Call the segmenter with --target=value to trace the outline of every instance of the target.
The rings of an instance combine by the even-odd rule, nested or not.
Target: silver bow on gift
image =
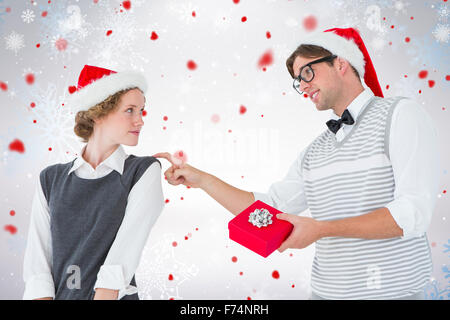
[[[271,219],[273,215],[266,209],[255,209],[254,211],[250,213],[249,218],[249,222],[251,223],[259,228],[263,227],[267,227],[268,225],[272,224],[272,219]]]

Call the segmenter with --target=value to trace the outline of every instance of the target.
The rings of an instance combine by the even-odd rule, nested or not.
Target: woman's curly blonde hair
[[[98,120],[112,112],[116,110],[119,102],[122,95],[131,90],[140,88],[130,88],[119,91],[105,99],[105,100],[90,108],[86,111],[81,111],[77,112],[75,119],[75,123],[74,130],[75,134],[81,138],[86,143],[92,135],[95,123],[94,120]]]

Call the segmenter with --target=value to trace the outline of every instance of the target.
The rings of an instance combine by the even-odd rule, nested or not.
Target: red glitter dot
[[[263,68],[272,64],[273,64],[274,59],[272,50],[268,49],[259,59],[258,62],[258,66],[261,68]]]
[[[39,48],[40,46],[39,42],[37,45],[36,43],[36,47]]]
[[[291,284],[293,285],[290,287],[294,288],[295,286],[295,284]]]
[[[415,18],[412,16],[409,18],[412,20]]]
[[[33,102],[31,102],[30,107],[33,108],[37,105]]]
[[[430,88],[434,87],[435,83],[435,81],[434,80],[430,80],[429,79],[428,84]]]
[[[174,278],[172,274],[169,274],[168,279],[170,281],[172,281]]]
[[[247,17],[245,16],[244,15],[241,19],[242,22],[246,22],[247,21]]]
[[[180,197],[180,200],[184,200],[184,198],[182,197]]]
[[[175,240],[173,243],[172,241],[172,246],[175,247],[177,246],[177,242]]]
[[[243,274],[243,272],[238,272],[240,273],[238,274],[242,276]]]
[[[13,210],[11,210],[9,214],[11,215],[9,216],[15,216],[16,212]]]
[[[239,109],[239,113],[241,114],[245,114],[247,110],[247,108],[245,106],[241,105]]]
[[[268,30],[266,33],[266,38],[269,39],[271,38],[271,34]]]
[[[8,13],[12,12],[11,11],[11,8],[9,7],[8,7],[4,10]]]
[[[192,11],[192,16],[195,17],[196,17],[196,12],[194,11]]]
[[[189,237],[185,236],[185,240],[188,240],[188,238]]]
[[[391,25],[390,28],[393,29],[394,29],[394,25]]]
[[[444,195],[446,192],[446,190],[443,190]]]
[[[213,114],[211,117],[211,121],[214,123],[218,123],[220,120],[220,116],[217,114]]]
[[[195,70],[197,68],[197,64],[192,60],[189,60],[187,63],[187,68],[190,70]]]
[[[17,231],[17,227],[16,227],[13,225],[5,225],[4,228],[4,230],[10,232],[11,234],[15,234]]]
[[[77,90],[77,87],[75,86],[69,86],[68,89],[69,93],[72,94]]]
[[[406,37],[405,40],[405,42],[409,43],[410,42],[410,38],[408,37]]]
[[[64,38],[59,38],[59,39],[55,41],[55,47],[56,47],[58,51],[62,51],[66,50],[68,44],[67,40],[63,39]]]
[[[418,77],[422,79],[426,78],[428,74],[428,71],[427,70],[423,70],[418,73]]]
[[[386,90],[388,90],[390,86],[388,85],[386,85]]]
[[[43,11],[41,15],[42,17],[46,17],[48,13],[47,11]]]
[[[34,75],[31,73],[30,73],[26,75],[25,78],[26,82],[30,85],[32,85],[34,83],[35,79]]]
[[[147,111],[145,110],[142,111],[142,116],[146,116],[147,115]]]
[[[131,1],[123,1],[122,4],[124,8],[124,9],[129,10],[131,7]]]
[[[250,298],[248,295],[247,300],[252,300],[251,297]]]
[[[237,257],[235,256],[233,256],[231,260],[232,260],[232,262],[236,263],[237,261]]]
[[[36,123],[38,121],[34,120],[33,119],[33,123]]]
[[[166,117],[165,115],[163,118],[164,121],[167,121],[168,119],[167,115]]]
[[[52,151],[52,148],[50,147],[47,149],[50,151]]]
[[[9,146],[9,150],[11,151],[20,152],[18,153],[23,153],[25,152],[25,148],[23,142],[18,139],[16,139],[10,143]]]
[[[158,38],[158,34],[155,32],[153,30],[150,38],[152,40],[157,40]]]
[[[308,94],[305,93],[303,94],[304,98],[308,98]]]
[[[237,4],[241,1],[239,0],[233,0],[234,3]]]
[[[446,78],[445,76],[446,81],[450,81],[450,75],[446,75]]]
[[[110,36],[112,34],[112,30],[108,30],[106,33],[106,36]]]
[[[272,273],[272,277],[275,279],[279,279],[280,276],[278,271],[276,270],[275,269]]]
[[[308,31],[312,31],[316,29],[317,25],[317,21],[316,17],[311,15],[311,16],[306,17],[303,21],[303,27]]]
[[[167,199],[166,198],[165,203],[169,203],[169,201],[171,200]]]
[[[8,87],[6,83],[1,81],[0,82],[0,89],[4,91],[7,91],[8,89]]]

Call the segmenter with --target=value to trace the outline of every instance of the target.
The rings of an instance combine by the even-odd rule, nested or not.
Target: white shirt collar
[[[355,123],[357,119],[363,110],[363,108],[369,100],[370,99],[374,96],[371,90],[364,89],[347,107],[347,111],[348,110],[355,121]],[[338,120],[340,117],[334,113],[334,110],[331,115],[333,120]]]
[[[122,145],[118,145],[120,146],[106,159],[99,164],[96,168],[96,171],[100,167],[105,166],[116,171],[122,175],[124,166],[124,163],[128,156],[123,149]],[[80,152],[79,155],[75,160],[73,165],[68,174],[68,175],[82,166],[88,166],[92,170],[93,170],[92,166],[87,162],[83,159],[82,155],[86,147],[86,144]]]

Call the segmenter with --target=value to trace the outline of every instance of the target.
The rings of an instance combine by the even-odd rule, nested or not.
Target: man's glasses
[[[300,94],[303,94],[303,91],[301,91],[300,87],[302,79],[305,82],[311,82],[314,78],[315,75],[313,70],[311,67],[311,65],[327,61],[331,61],[337,57],[336,55],[332,55],[330,56],[324,57],[310,62],[302,67],[301,67],[298,78],[294,78],[293,85],[294,89]]]

